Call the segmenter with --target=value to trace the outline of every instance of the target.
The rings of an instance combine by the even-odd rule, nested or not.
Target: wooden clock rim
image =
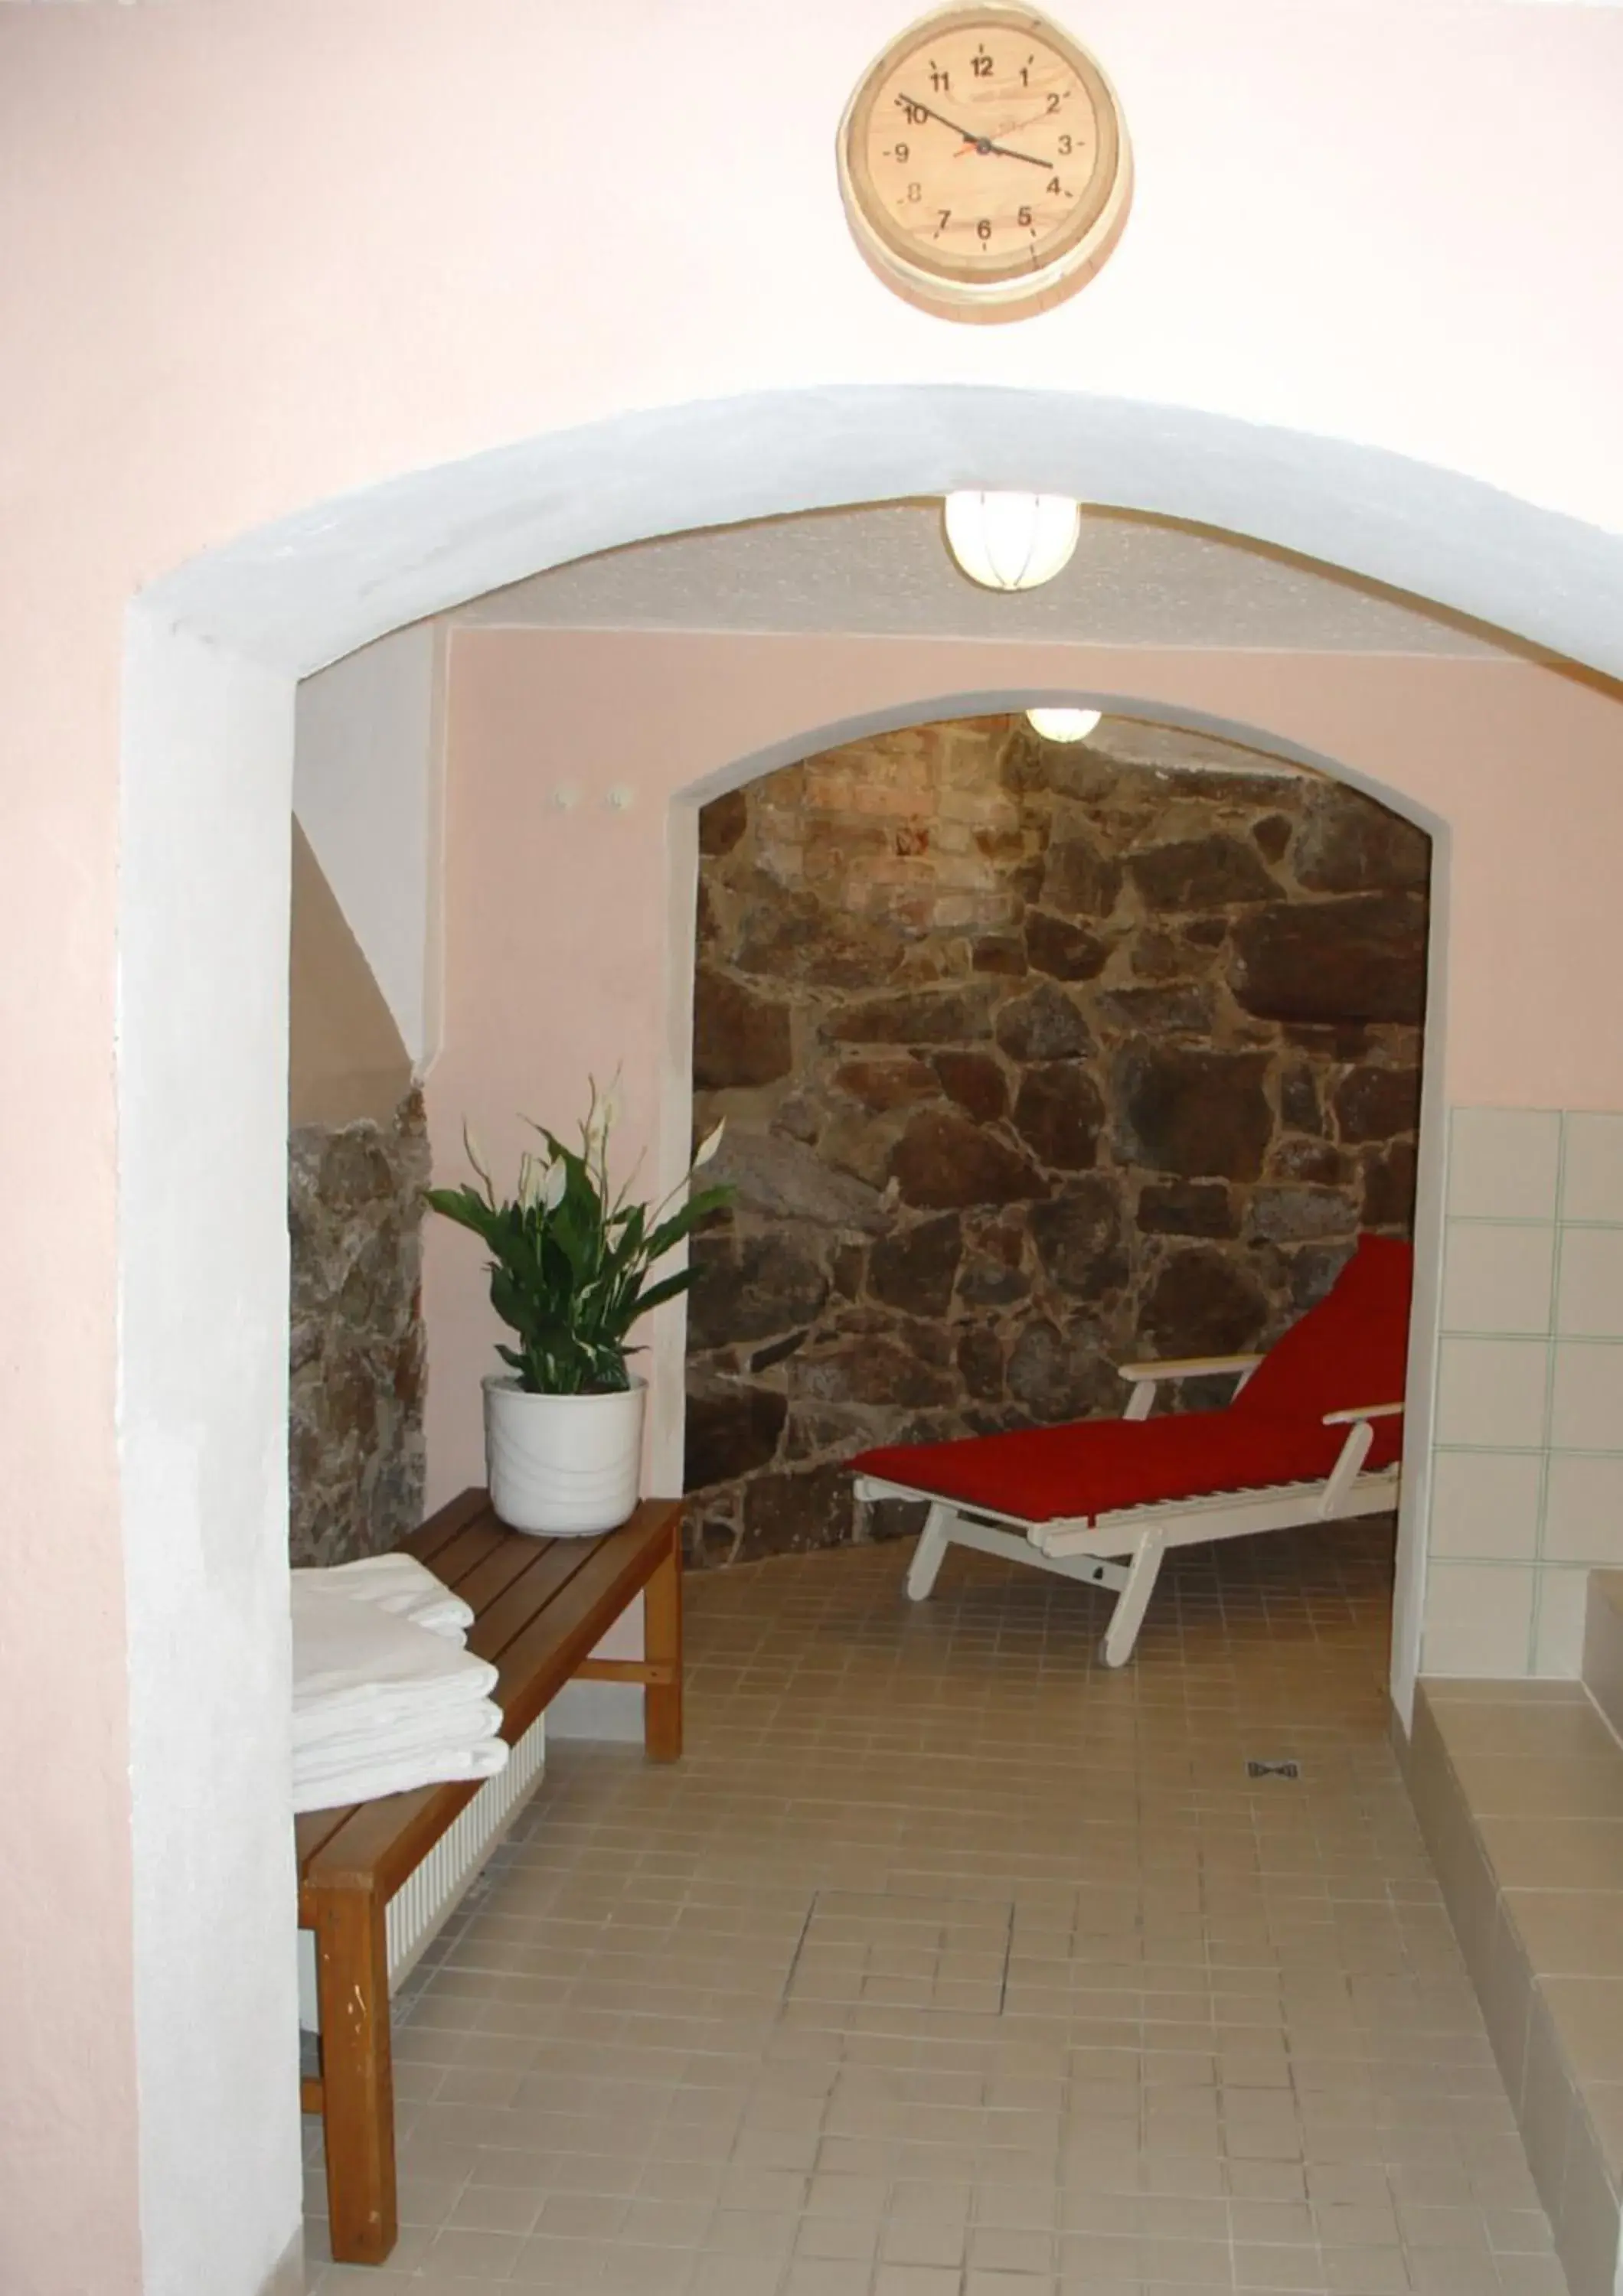
[[[896,37],[866,70],[849,103],[838,138],[841,186],[859,247],[879,276],[913,299],[927,301],[934,288],[957,299],[943,305],[953,316],[1015,316],[1016,295],[1022,308],[1057,299],[1091,276],[1115,244],[1125,218],[1132,178],[1131,160],[1119,101],[1103,68],[1066,31],[1037,10],[993,0],[973,0],[920,17]],[[900,60],[927,43],[931,35],[990,28],[1027,30],[1062,56],[1089,93],[1099,134],[1098,154],[1083,208],[1039,261],[1018,257],[993,265],[952,258],[933,259],[915,240],[894,227],[875,184],[864,149],[880,86]]]

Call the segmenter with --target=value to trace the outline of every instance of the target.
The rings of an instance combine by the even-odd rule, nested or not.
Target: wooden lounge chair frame
[[[1335,1465],[1322,1479],[1270,1485],[1080,1516],[1035,1521],[891,1480],[860,1474],[855,1489],[860,1503],[889,1498],[927,1502],[930,1509],[907,1576],[907,1593],[916,1602],[930,1596],[949,1545],[957,1544],[1116,1593],[1116,1603],[1099,1651],[1105,1665],[1118,1669],[1130,1660],[1166,1554],[1171,1548],[1385,1512],[1397,1504],[1399,1464],[1364,1472],[1377,1420],[1402,1414],[1404,1403],[1387,1401],[1325,1413],[1322,1424],[1347,1430]],[[1263,1360],[1257,1353],[1120,1365],[1117,1374],[1132,1387],[1123,1417],[1132,1422],[1148,1419],[1159,1385],[1190,1378],[1233,1375],[1237,1397]]]

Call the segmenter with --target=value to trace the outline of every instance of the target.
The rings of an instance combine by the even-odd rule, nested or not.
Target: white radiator
[[[477,1876],[524,1800],[538,1784],[544,1767],[545,1718],[543,1714],[513,1748],[506,1767],[485,1783],[417,1868],[387,1903],[385,1915],[390,1984],[396,1990]],[[319,2031],[314,1933],[301,1928],[298,1932],[301,2026],[308,2031]]]

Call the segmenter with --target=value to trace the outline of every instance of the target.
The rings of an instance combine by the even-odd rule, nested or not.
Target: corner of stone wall
[[[388,1121],[296,1127],[289,1136],[289,1199],[292,1324],[289,1439],[291,1559],[294,1564],[330,1564],[378,1553],[394,1546],[422,1520],[424,1474],[423,1422],[426,1356],[421,1300],[423,1193],[431,1171],[422,1092],[413,1086]]]

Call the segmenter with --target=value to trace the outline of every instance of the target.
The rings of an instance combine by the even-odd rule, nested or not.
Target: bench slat
[[[497,1553],[512,1537],[489,1518],[464,1526],[426,1564],[450,1591],[461,1594],[466,1579],[493,1554]]]
[[[432,1518],[400,1543],[400,1549],[417,1560],[432,1567],[434,1558],[465,1525],[477,1520],[488,1509],[488,1494],[474,1486],[437,1511]]]
[[[463,1580],[457,1591],[475,1611],[475,1626],[470,1629],[470,1643],[482,1658],[496,1660],[512,1630],[508,1622],[515,1612],[525,1617],[534,1615],[583,1559],[577,1550],[584,1542],[509,1538]]]

